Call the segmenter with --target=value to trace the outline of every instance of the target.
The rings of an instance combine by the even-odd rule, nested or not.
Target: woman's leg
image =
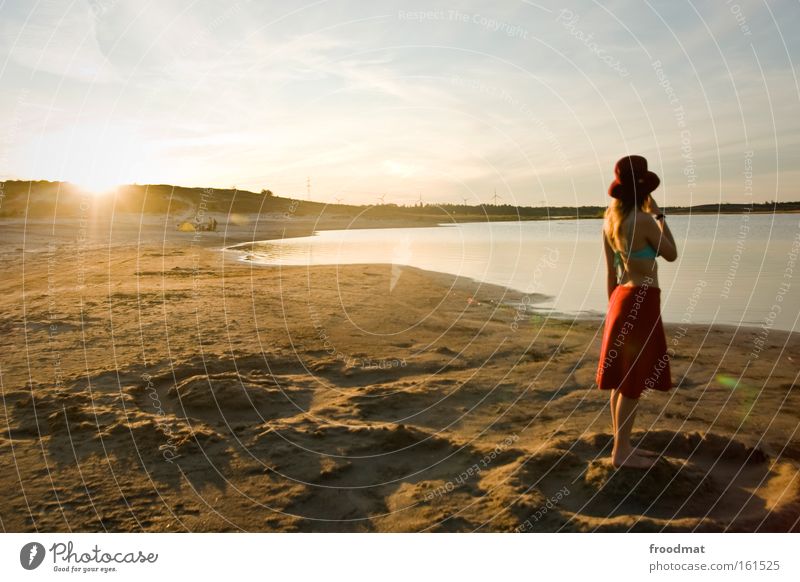
[[[618,389],[612,389],[610,396],[610,407],[612,422],[612,434],[616,440],[617,427],[616,422],[616,416],[617,402],[619,394]]]
[[[618,404],[618,400],[621,395],[619,389],[612,389],[610,396],[610,406],[612,422],[612,432],[616,440],[617,428],[617,414],[616,412]],[[632,450],[637,454],[644,456],[659,457],[660,453],[636,447]]]
[[[614,444],[612,452],[612,464],[616,467],[648,468],[654,464],[655,458],[637,455],[630,442],[630,437],[635,418],[638,400],[619,394],[617,398],[616,408],[614,410],[615,417],[613,422],[615,427]]]

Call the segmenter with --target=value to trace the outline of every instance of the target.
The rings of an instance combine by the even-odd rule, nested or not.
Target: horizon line
[[[341,202],[330,202],[276,194],[268,188],[262,188],[260,192],[247,189],[241,189],[235,186],[229,188],[210,186],[191,186],[162,183],[151,183],[143,184],[134,182],[117,185],[109,188],[108,193],[121,188],[135,187],[139,188],[160,187],[175,189],[198,190],[230,192],[238,192],[260,196],[265,192],[272,192],[272,197],[308,203],[335,206],[368,207],[373,206],[394,206],[398,208],[421,208],[415,204],[401,204],[390,202],[378,204],[357,204]],[[583,205],[579,206],[569,205],[562,206],[548,205],[540,206],[524,205],[499,204],[488,202],[481,202],[474,204],[469,204],[453,202],[425,202],[421,207],[429,206],[490,207],[528,208],[532,209],[563,208],[590,208],[594,209],[606,207],[602,205]],[[698,207],[730,205],[741,206],[774,206],[786,204],[800,204],[800,200],[790,200],[784,201],[766,200],[762,202],[711,202],[685,206],[677,205],[668,207],[675,209],[690,209]],[[0,184],[17,183],[43,183],[59,185],[68,185],[82,191],[91,192],[91,189],[66,180],[30,179],[13,178],[0,180]]]

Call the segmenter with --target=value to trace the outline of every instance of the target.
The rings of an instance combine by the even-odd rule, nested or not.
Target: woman
[[[671,262],[677,259],[676,245],[664,216],[651,194],[661,184],[658,175],[648,171],[646,159],[640,156],[628,156],[618,161],[615,168],[616,179],[610,185],[608,193],[613,198],[605,214],[603,237],[608,276],[607,286],[609,301],[596,380],[599,388],[610,390],[610,403],[614,441],[611,460],[615,467],[649,468],[657,459],[657,453],[632,447],[630,437],[639,397],[645,389],[668,391],[671,387],[669,359],[660,312],[660,290],[658,281],[656,257],[660,256]]]

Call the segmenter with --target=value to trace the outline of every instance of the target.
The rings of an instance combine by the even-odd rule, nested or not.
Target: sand
[[[219,250],[229,244],[346,226],[346,221],[240,217],[220,223],[220,233],[176,233],[172,222],[118,214],[113,221],[3,222],[0,249],[3,258],[0,447],[3,465],[0,522],[4,531],[378,531],[797,531],[800,515],[799,336],[771,330],[758,359],[751,356],[759,329],[666,324],[668,340],[674,340],[673,377],[677,387],[668,393],[647,393],[641,402],[634,440],[664,454],[652,470],[614,469],[609,463],[611,437],[607,395],[593,386],[603,321],[556,319],[521,311],[516,305],[538,299],[477,282],[396,265],[352,265],[336,267],[256,267]]]

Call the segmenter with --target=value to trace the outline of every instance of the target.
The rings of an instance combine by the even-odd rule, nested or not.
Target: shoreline
[[[310,237],[321,231],[347,230],[338,222],[316,224],[311,232],[303,231],[288,237],[278,233],[256,240],[241,241],[216,249],[224,255],[228,253],[246,253],[242,248],[250,248],[259,243],[274,240],[296,239]],[[793,331],[774,327],[764,328],[763,323],[745,323],[741,324],[671,321],[664,320],[664,325],[673,327],[692,326],[697,329],[707,329],[719,326],[730,331],[738,329],[755,333],[767,328],[769,334],[780,332],[800,336],[800,331]],[[589,310],[575,313],[557,311],[549,317],[570,321],[604,322],[605,314]],[[448,226],[447,224],[427,225],[397,223],[393,220],[390,226],[382,226],[383,221],[373,221],[367,224],[353,227],[360,229],[397,229]],[[504,287],[509,293],[522,297],[534,298],[530,302],[543,303],[552,300],[553,296],[540,293],[531,293],[509,287]],[[271,265],[229,257],[230,261],[252,267],[265,268],[316,267],[321,265]],[[503,286],[441,271],[419,269],[434,275],[449,277],[459,277],[472,282],[475,286],[488,285],[499,287]],[[373,265],[390,266],[394,263],[346,263],[350,265]],[[551,308],[541,306],[540,311],[534,311],[530,315],[539,316]],[[404,267],[415,268],[408,265]]]
[[[117,215],[117,220],[123,223],[113,225],[100,220],[86,242],[87,247],[105,244],[107,249],[134,246],[149,245],[149,236],[142,239],[141,234],[155,229],[161,238],[161,247],[165,250],[179,247],[218,253],[233,264],[249,267],[272,268],[277,266],[243,262],[227,255],[241,250],[227,250],[233,247],[265,241],[308,237],[319,231],[358,229],[379,229],[436,227],[436,224],[422,224],[406,221],[366,220],[354,225],[349,218],[327,218],[323,220],[294,217],[289,224],[284,217],[246,217],[245,221],[238,224],[231,222],[222,223],[223,227],[216,232],[181,233],[174,230],[174,225],[168,216],[154,220],[130,222],[127,216]],[[80,220],[73,219],[54,221],[29,221],[0,219],[5,228],[0,233],[0,247],[27,234],[28,245],[35,248],[26,250],[27,254],[45,248],[46,241],[53,238],[49,231],[53,227],[56,240],[68,240],[76,236],[74,227]],[[755,333],[765,329],[762,324],[752,323],[739,325],[727,323],[684,323],[677,321],[664,321],[665,327],[687,325],[697,329],[721,328],[731,331],[738,329]],[[571,321],[603,322],[605,313],[590,314],[558,312],[564,316],[554,315],[549,317]],[[506,287],[508,295],[521,297],[528,296],[536,297],[539,302],[549,299],[549,295],[529,293]],[[472,281],[474,286],[505,287],[460,276],[467,281]],[[779,333],[800,335],[800,331],[792,331],[774,328],[768,328],[768,334]],[[442,277],[460,277],[446,272],[421,270]],[[98,236],[106,230],[114,234],[118,240]],[[353,266],[386,265],[391,263],[360,263]],[[296,268],[309,268],[298,264]]]

